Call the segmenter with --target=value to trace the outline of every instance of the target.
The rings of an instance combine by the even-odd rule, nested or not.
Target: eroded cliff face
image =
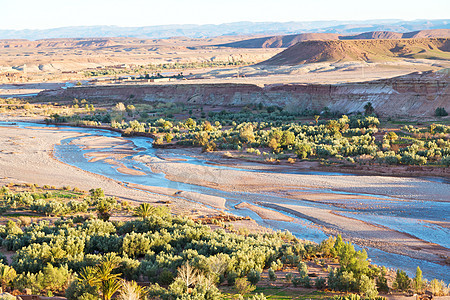
[[[146,101],[179,102],[185,103],[230,106],[244,106],[250,104],[278,105],[293,111],[314,110],[320,111],[326,106],[332,111],[351,113],[362,111],[365,104],[371,102],[377,113],[383,116],[432,116],[437,107],[443,107],[450,111],[449,70],[437,72],[416,73],[389,79],[358,83],[349,83],[332,85],[318,84],[299,84],[271,85],[263,87],[250,84],[195,84],[145,85],[128,85],[85,87],[75,87],[64,90],[40,92],[39,96],[53,96],[65,98],[77,98],[115,100],[125,101],[129,99],[142,99]]]

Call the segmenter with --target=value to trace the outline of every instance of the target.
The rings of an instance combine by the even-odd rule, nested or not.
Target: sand
[[[285,215],[276,211],[271,210],[251,204],[249,203],[243,202],[235,206],[235,208],[242,209],[248,209],[254,212],[263,219],[268,220],[282,221],[289,222],[294,220],[294,218]]]
[[[59,187],[65,186],[76,187],[85,190],[101,187],[107,196],[114,196],[121,200],[125,200],[135,204],[149,202],[156,206],[160,203],[170,203],[171,211],[179,214],[195,211],[196,215],[211,215],[218,214],[215,210],[200,204],[180,198],[151,193],[127,187],[120,183],[102,176],[90,173],[60,162],[52,157],[53,147],[63,139],[82,135],[78,133],[44,129],[23,129],[7,127],[0,127],[0,185],[11,183],[35,183],[39,185],[53,185]]]
[[[197,165],[181,162],[167,161],[163,159],[144,155],[134,158],[140,161],[146,163],[152,170],[166,174],[169,179],[181,182],[203,185],[228,191],[240,191],[251,192],[270,191],[284,196],[288,190],[291,194],[294,189],[331,189],[335,191],[380,195],[411,200],[422,200],[427,201],[434,200],[450,202],[448,191],[448,186],[434,182],[417,178],[412,178],[381,176],[360,176],[344,175],[340,176],[326,175],[267,173],[260,173],[248,171],[238,171],[226,169],[218,169],[211,166]],[[358,198],[374,199],[374,196],[359,196]],[[315,200],[320,199],[316,193]],[[260,166],[255,165],[255,170]],[[309,194],[305,194],[306,199]]]

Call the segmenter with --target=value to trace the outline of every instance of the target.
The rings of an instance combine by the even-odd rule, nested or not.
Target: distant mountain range
[[[429,29],[450,29],[450,19],[432,20],[421,20],[407,21],[392,19],[387,20],[347,21],[324,21],[302,22],[238,22],[215,25],[214,24],[202,25],[184,24],[186,25],[169,25],[138,27],[96,26],[86,26],[66,27],[47,29],[0,30],[0,39],[24,39],[33,40],[53,38],[76,38],[99,37],[125,37],[148,38],[166,38],[179,36],[183,36],[193,38],[204,38],[228,35],[273,35],[277,34],[282,35],[314,32],[315,33],[333,33],[343,35],[354,34],[371,31],[392,31],[401,33]]]
[[[375,39],[406,39],[429,38],[450,38],[450,29],[431,29],[429,30],[423,30],[403,33],[388,31],[378,31],[366,32],[354,35],[344,35],[333,33],[304,33],[292,35],[282,35],[248,39],[234,42],[217,45],[218,46],[237,48],[286,48],[294,45],[300,42],[316,40],[357,40],[366,39],[370,40]]]

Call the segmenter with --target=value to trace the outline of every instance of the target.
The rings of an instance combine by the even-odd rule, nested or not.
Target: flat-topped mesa
[[[349,40],[307,41],[298,43],[263,62],[258,65],[273,66],[290,66],[308,63],[325,62],[364,61],[370,61],[370,62],[394,60],[400,58],[427,59],[450,59],[450,38],[426,38],[422,39],[381,39],[359,40]]]
[[[130,98],[154,102],[163,102],[231,106],[242,106],[261,103],[268,106],[275,105],[300,112],[304,110],[315,110],[320,111],[326,106],[332,111],[344,113],[354,113],[364,111],[364,105],[371,102],[377,114],[381,116],[432,116],[437,107],[450,108],[449,74],[448,69],[436,72],[413,73],[403,76],[366,82],[327,85],[317,84],[302,84],[270,85],[263,87],[252,84],[175,84],[96,86],[76,87],[67,89],[44,91],[40,93],[38,97],[55,97],[67,99],[78,98],[125,101]]]

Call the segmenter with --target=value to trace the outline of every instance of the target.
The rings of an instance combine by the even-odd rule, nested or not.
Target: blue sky
[[[0,29],[35,29],[85,25],[147,26],[169,24],[216,24],[240,21],[275,21],[279,22],[296,21],[335,20],[399,19],[409,20],[418,19],[450,19],[450,0],[374,0],[370,1],[360,0],[244,0],[128,0],[0,0]]]

